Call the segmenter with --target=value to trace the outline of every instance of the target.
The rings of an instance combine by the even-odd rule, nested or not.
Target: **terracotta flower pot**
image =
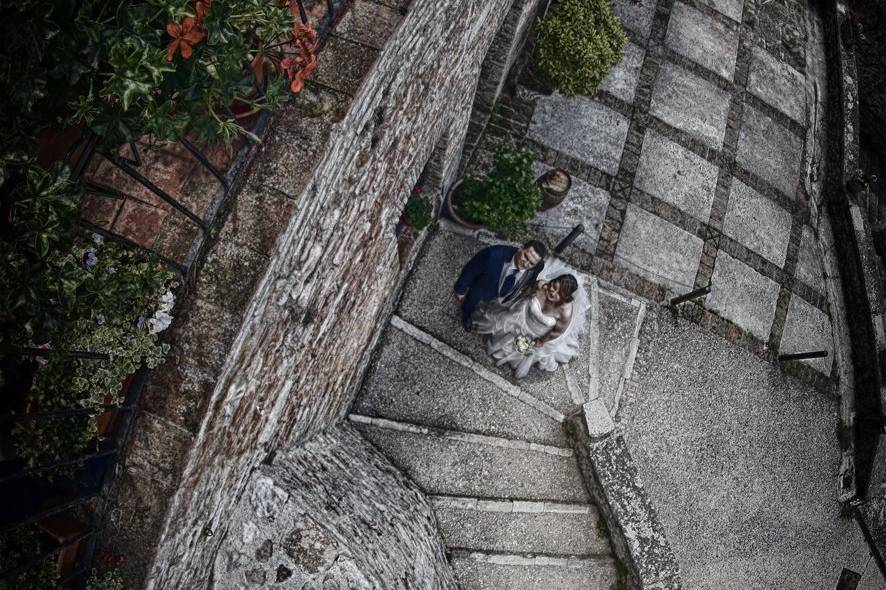
[[[541,210],[544,211],[557,206],[565,199],[571,187],[571,176],[564,170],[559,168],[555,168],[541,175],[536,181],[542,193],[542,205]]]
[[[60,544],[67,542],[81,535],[85,530],[85,525],[68,512],[62,512],[43,519],[37,523],[40,528]],[[77,565],[85,541],[81,540],[63,548],[57,553],[57,571],[60,577],[64,578],[73,573]]]
[[[471,230],[481,229],[483,226],[479,224],[473,223],[465,219],[459,212],[456,196],[459,188],[463,184],[463,179],[460,179],[452,184],[446,194],[445,204],[447,215],[450,219],[463,226]]]

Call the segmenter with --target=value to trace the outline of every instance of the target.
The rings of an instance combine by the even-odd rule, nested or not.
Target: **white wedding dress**
[[[536,365],[547,371],[554,371],[562,364],[566,364],[579,354],[580,349],[579,338],[584,329],[589,305],[581,274],[558,259],[548,259],[537,280],[547,282],[563,274],[572,274],[578,282],[578,287],[573,296],[572,318],[569,325],[561,335],[539,347],[534,347],[524,354],[516,349],[516,338],[521,335],[534,339],[541,338],[556,325],[558,318],[544,313],[541,305],[536,297],[521,297],[507,305],[492,303],[483,310],[475,322],[477,332],[488,336],[487,351],[496,361],[497,366],[507,364],[514,368],[516,378],[521,379],[527,375],[531,367]]]

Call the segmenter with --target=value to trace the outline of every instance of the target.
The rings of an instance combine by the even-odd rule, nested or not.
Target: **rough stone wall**
[[[276,148],[260,155],[243,188],[292,198],[291,219],[277,242],[212,392],[179,485],[172,499],[147,586],[155,588],[203,588],[234,503],[255,467],[275,449],[299,444],[340,419],[349,407],[368,355],[401,275],[394,230],[411,186],[444,131],[448,133],[441,178],[449,178],[458,161],[482,60],[510,4],[504,0],[416,0],[398,24],[392,24],[401,2],[356,2],[322,52],[313,93],[303,96],[275,122]],[[311,160],[303,157],[306,148],[313,150]],[[391,32],[386,42],[380,33]]]
[[[883,408],[886,404],[886,381],[884,374],[886,343],[884,296],[880,279],[883,270],[876,255],[870,232],[859,204],[849,197],[846,185],[859,164],[859,96],[855,57],[845,41],[850,31],[847,5],[838,1],[824,11],[828,72],[828,139],[827,208],[833,221],[834,247],[839,262],[852,345],[853,388],[841,399],[844,444],[852,453],[855,473],[840,478],[854,480],[852,490],[864,501],[856,514],[882,572],[886,575],[886,499],[886,436],[882,435]],[[875,436],[864,435],[865,428],[870,433],[880,433],[878,445]],[[848,485],[841,481],[841,490]]]
[[[263,465],[254,474],[231,518],[231,525],[215,561],[214,590],[234,590],[269,583],[280,584],[279,588],[308,588],[368,590],[391,590],[419,588],[429,590],[456,590],[456,585],[439,538],[431,506],[420,490],[350,426],[345,424],[325,431],[303,445],[277,453],[273,465]]]
[[[828,129],[834,131],[828,135],[828,155],[829,167],[826,181],[827,209],[832,221],[835,251],[839,262],[848,317],[851,337],[854,388],[849,399],[843,400],[849,411],[844,410],[845,436],[855,436],[854,447],[857,493],[864,497],[872,467],[876,466],[876,449],[870,443],[874,437],[858,436],[864,429],[875,428],[882,415],[884,388],[880,358],[886,347],[886,333],[884,327],[883,295],[880,288],[878,263],[868,228],[858,204],[851,199],[845,185],[853,175],[859,160],[859,133],[858,88],[854,56],[846,47],[844,37],[847,9],[843,3],[837,3],[826,14],[824,19],[828,62]]]

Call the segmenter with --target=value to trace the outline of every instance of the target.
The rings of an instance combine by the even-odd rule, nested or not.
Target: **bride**
[[[580,352],[579,337],[584,327],[588,305],[587,296],[580,282],[578,273],[557,259],[549,259],[536,283],[527,288],[521,296],[508,305],[493,303],[484,310],[475,324],[478,333],[487,335],[487,351],[497,361],[497,365],[507,364],[514,368],[516,378],[521,379],[527,375],[530,368],[536,364],[544,370],[553,371],[560,365],[570,362]]]

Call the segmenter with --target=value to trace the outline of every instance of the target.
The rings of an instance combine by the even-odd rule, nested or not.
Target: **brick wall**
[[[160,435],[182,438],[178,458],[184,457],[184,473],[168,475],[169,500],[160,541],[147,584],[154,588],[204,588],[231,510],[254,468],[275,449],[301,443],[340,419],[347,410],[404,272],[397,255],[396,224],[413,183],[437,146],[439,178],[451,179],[457,166],[482,60],[511,3],[507,0],[417,0],[408,8],[392,0],[355,2],[324,48],[313,86],[274,120],[268,137],[200,274],[197,302],[185,310],[188,319],[176,341],[176,355],[168,373],[179,375],[154,391],[153,400],[167,399],[167,403],[153,408]],[[162,456],[144,459],[163,475]],[[186,390],[209,391],[207,405]]]

